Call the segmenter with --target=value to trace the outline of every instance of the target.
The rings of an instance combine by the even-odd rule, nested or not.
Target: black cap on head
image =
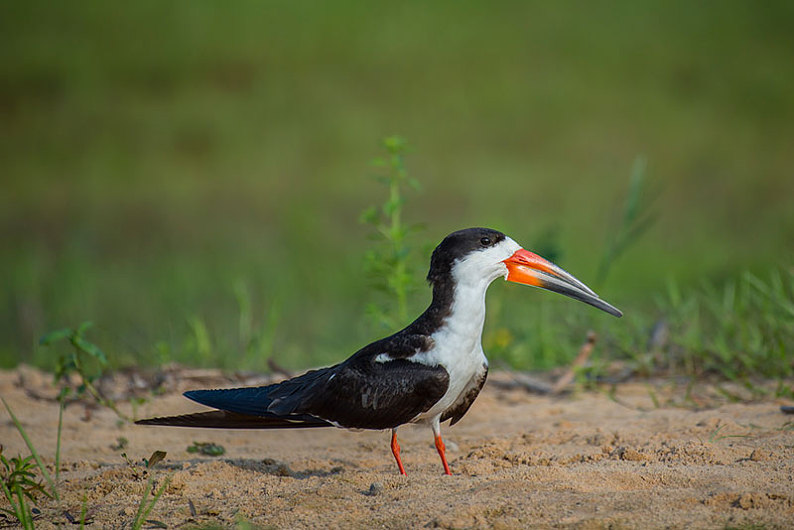
[[[455,261],[460,259],[472,252],[487,249],[504,240],[506,236],[498,231],[486,228],[468,228],[451,233],[437,246],[432,255],[430,269],[427,276],[428,283],[434,284],[448,277],[451,273],[452,267]]]

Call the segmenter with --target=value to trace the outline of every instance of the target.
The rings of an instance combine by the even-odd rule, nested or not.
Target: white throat
[[[480,342],[486,314],[486,296],[487,288],[494,279],[474,281],[476,282],[458,281],[455,287],[450,313],[446,318],[441,330],[444,334],[457,336],[465,342]],[[463,349],[470,352],[471,347]],[[462,343],[457,346],[464,346]]]
[[[521,248],[512,238],[506,237],[504,241],[489,249],[473,253],[454,264],[452,271],[455,287],[450,315],[447,319],[447,325],[457,328],[467,328],[470,335],[475,329],[478,341],[481,335],[485,317],[485,298],[488,287],[498,277],[507,277],[508,271],[503,261],[508,258],[517,250]]]
[[[508,270],[503,261],[521,247],[509,237],[503,241],[488,249],[472,253],[455,263],[452,268],[454,283],[453,299],[449,315],[445,318],[443,326],[432,336],[436,345],[428,360],[448,367],[467,358],[484,359],[481,344],[481,339],[486,313],[486,293],[489,286],[495,279],[507,276]]]
[[[486,250],[472,253],[454,264],[452,271],[455,285],[450,313],[445,319],[441,328],[432,335],[434,346],[430,351],[415,356],[413,360],[427,364],[443,366],[449,375],[449,385],[446,393],[430,410],[417,417],[414,421],[437,421],[443,412],[456,403],[474,379],[479,379],[487,369],[488,363],[482,348],[481,339],[486,311],[485,302],[487,287],[497,278],[507,276],[508,270],[503,261],[511,256],[520,246],[511,239],[506,240]]]

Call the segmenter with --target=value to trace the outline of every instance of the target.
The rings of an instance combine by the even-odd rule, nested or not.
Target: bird
[[[489,228],[469,228],[450,233],[432,252],[427,280],[432,290],[432,300],[425,311],[402,330],[365,346],[339,364],[313,370],[281,382],[264,386],[187,391],[183,396],[215,410],[139,420],[138,425],[152,425],[236,429],[268,429],[334,427],[356,430],[366,429],[391,431],[390,447],[400,474],[406,475],[397,438],[398,427],[411,423],[430,425],[445,474],[451,475],[440,425],[448,420],[454,426],[467,413],[486,381],[489,365],[481,344],[486,311],[486,290],[498,278],[559,293],[595,307],[619,318],[622,312],[602,299],[583,283],[555,264],[525,249],[504,233]]]

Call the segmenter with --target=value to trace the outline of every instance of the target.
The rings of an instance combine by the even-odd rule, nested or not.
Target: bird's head
[[[613,306],[599,298],[597,294],[573,276],[558,266],[534,253],[525,250],[512,239],[499,231],[485,228],[469,228],[452,233],[443,240],[433,252],[430,270],[426,279],[435,286],[451,281],[456,284],[487,285],[497,278],[502,277],[509,281],[532,286],[562,294],[591,305],[617,317],[622,316],[622,312]]]

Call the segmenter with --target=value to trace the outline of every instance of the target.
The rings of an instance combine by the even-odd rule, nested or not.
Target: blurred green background
[[[422,184],[422,192],[409,192],[403,216],[426,227],[414,237],[417,284],[424,275],[430,249],[451,230],[478,225],[501,229],[529,248],[554,250],[559,264],[591,284],[611,233],[619,224],[632,166],[639,155],[647,159],[647,201],[657,221],[617,262],[597,290],[628,315],[620,321],[560,297],[512,285],[491,287],[485,348],[513,367],[547,367],[575,354],[584,329],[644,329],[660,318],[658,302],[674,286],[683,293],[700,288],[704,280],[719,286],[749,271],[760,276],[791,268],[794,241],[794,2],[719,2],[649,1],[583,2],[233,2],[4,2],[0,4],[0,254],[0,366],[24,361],[51,367],[53,352],[37,347],[37,337],[54,328],[94,320],[91,336],[118,365],[172,362],[261,370],[270,354],[283,366],[297,368],[337,361],[384,333],[364,317],[367,304],[381,300],[362,270],[370,230],[357,222],[360,212],[386,196],[369,162],[381,153],[379,139],[398,132],[413,145],[406,167]],[[410,299],[417,314],[430,298],[421,286]],[[548,332],[542,346],[525,346]],[[564,357],[547,356],[556,343]]]

